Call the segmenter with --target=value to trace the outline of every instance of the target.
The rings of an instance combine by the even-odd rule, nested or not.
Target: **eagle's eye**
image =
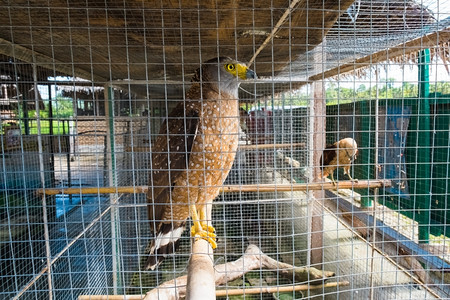
[[[225,67],[228,71],[234,71],[235,69],[235,65],[233,64],[226,64]]]

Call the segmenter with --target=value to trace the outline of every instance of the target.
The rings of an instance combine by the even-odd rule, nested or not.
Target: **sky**
[[[416,2],[425,6],[433,12],[435,17],[438,21],[441,21],[449,17],[450,17],[450,1],[446,0],[425,0],[419,1],[421,0],[416,0]]]

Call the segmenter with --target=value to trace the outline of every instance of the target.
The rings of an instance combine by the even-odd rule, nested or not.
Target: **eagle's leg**
[[[214,234],[215,233],[215,229],[213,226],[209,225],[208,226],[207,217],[207,210],[206,205],[203,205],[201,209],[199,211],[199,217],[202,228],[207,231]]]
[[[352,182],[353,180],[353,179],[350,174],[351,173],[347,173],[347,175]]]
[[[336,181],[335,181],[333,173],[335,172],[331,172],[330,175],[331,173],[331,179],[333,186],[336,186]]]
[[[350,174],[350,169],[344,168],[344,174],[348,174],[347,175],[351,181],[359,182],[358,181],[358,179],[353,179]]]
[[[198,214],[196,206],[195,204],[189,206],[191,216],[194,225],[191,228],[191,236],[197,238],[202,238],[209,242],[213,249],[217,248],[215,229],[211,226],[208,226],[206,220],[206,206],[202,207]]]

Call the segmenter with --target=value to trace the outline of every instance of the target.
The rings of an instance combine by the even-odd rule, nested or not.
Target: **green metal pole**
[[[417,141],[416,166],[416,179],[414,193],[419,226],[419,243],[429,243],[430,225],[431,193],[431,152],[430,129],[430,116],[429,93],[429,75],[430,53],[430,49],[420,51],[418,63],[419,69],[419,92],[417,122],[417,132],[418,136]]]
[[[27,90],[27,85],[26,87],[24,83],[22,86],[22,89],[17,92],[21,92],[23,96],[22,101],[23,121],[24,125],[24,129],[25,135],[30,135],[30,126],[29,121],[28,104],[27,100],[28,93],[26,92]]]
[[[110,184],[115,185],[117,184],[116,175],[116,171],[115,148],[115,143],[114,120],[114,97],[113,95],[114,91],[112,87],[108,86],[104,89],[107,94],[107,116],[108,128],[107,133],[109,140],[108,144],[110,148],[110,172],[111,170],[110,179]]]
[[[373,155],[370,148],[371,142],[371,122],[372,118],[371,107],[371,101],[360,101],[361,113],[362,117],[363,116],[361,124],[362,128],[361,141],[360,149],[358,151],[358,164],[360,165],[355,167],[360,170],[360,173],[358,174],[359,178],[369,179],[373,177],[371,177],[371,173],[373,172],[371,168],[373,159],[372,160]],[[366,189],[361,191],[361,208],[368,208],[373,206],[373,200],[368,189]]]
[[[105,109],[107,128],[106,143],[109,148],[106,153],[107,157],[107,166],[109,173],[109,186],[117,186],[115,147],[114,115],[114,91],[112,87],[107,84],[104,88],[105,96]],[[118,222],[119,220],[118,210],[115,206],[118,200],[117,194],[110,194],[111,214],[111,228],[112,250],[112,267],[113,293],[118,295],[119,289],[122,285],[121,283],[120,268],[121,265],[120,260],[120,247],[118,238],[120,235]]]

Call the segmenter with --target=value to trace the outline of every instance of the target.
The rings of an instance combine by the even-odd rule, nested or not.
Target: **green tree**
[[[443,95],[450,95],[450,82],[437,82],[434,84],[430,85],[430,92],[435,93],[440,93]]]
[[[53,100],[52,104],[53,108],[53,117],[56,118],[68,118],[74,115],[73,106],[73,100],[72,98],[57,96],[56,100]]]

